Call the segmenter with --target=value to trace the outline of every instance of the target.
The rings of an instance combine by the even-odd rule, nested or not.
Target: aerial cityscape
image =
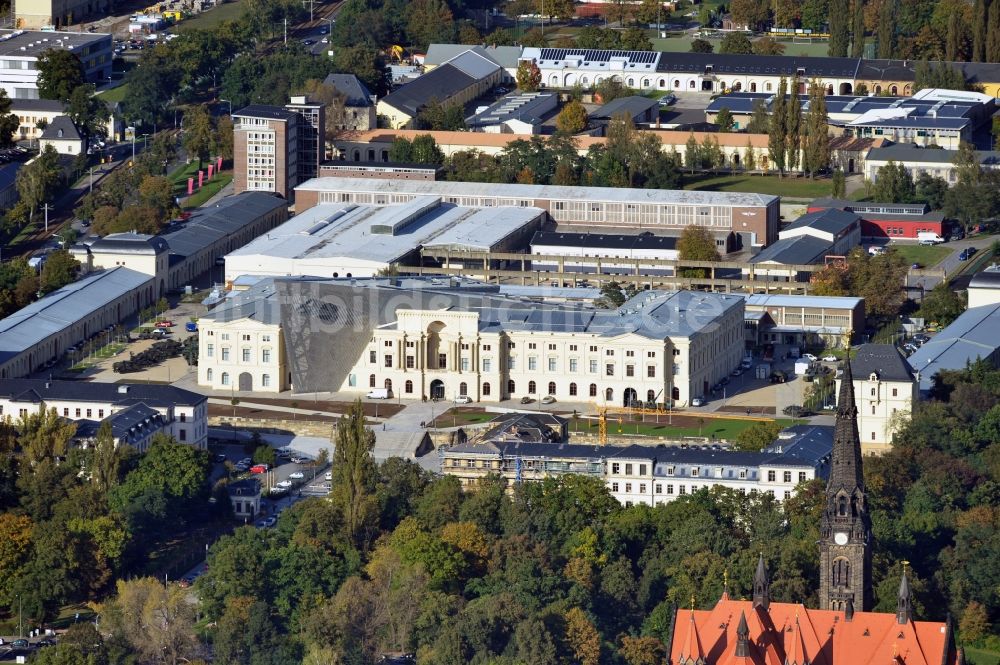
[[[59,665],[1000,665],[1000,0],[410,0],[165,0],[157,4],[84,0],[21,0],[0,7],[0,662]]]

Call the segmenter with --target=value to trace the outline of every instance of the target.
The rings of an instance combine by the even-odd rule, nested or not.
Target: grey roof
[[[454,66],[446,63],[421,76],[415,80],[400,87],[382,98],[382,102],[404,112],[411,117],[415,117],[432,99],[444,102],[475,84],[477,80]]]
[[[43,297],[0,321],[0,363],[36,345],[51,336],[60,332],[91,313],[120,297],[145,285],[151,280],[151,276],[123,267],[116,267],[111,269],[92,273]]]
[[[367,107],[373,105],[371,93],[364,84],[354,74],[329,74],[324,81],[324,83],[331,85],[339,92],[346,96],[345,105],[349,107]]]
[[[268,119],[286,121],[296,118],[298,114],[292,111],[282,107],[267,105],[253,104],[245,107],[233,113],[233,117],[251,117]]]
[[[102,421],[84,420],[75,420],[77,427],[75,437],[83,439],[95,438],[104,421],[111,423],[112,437],[117,441],[128,444],[143,440],[152,434],[163,429],[168,425],[161,413],[140,402],[129,406],[110,415]]]
[[[458,44],[435,44],[430,44],[424,60],[425,65],[437,66],[468,50],[472,50],[477,53],[485,56],[500,66],[506,69],[513,69],[517,67],[522,51],[520,46],[473,46]]]
[[[65,107],[64,103],[58,100],[13,98],[11,100],[11,111],[15,113],[22,111],[31,112],[57,112],[62,113]]]
[[[906,360],[914,371],[919,374],[921,392],[927,392],[933,388],[933,378],[940,370],[957,370],[978,359],[990,359],[996,364],[996,355],[1000,345],[1000,336],[996,335],[1000,327],[1000,302],[968,309],[953,322],[934,336]]]
[[[668,337],[694,337],[717,324],[718,318],[733,308],[743,309],[742,296],[692,291],[642,291],[615,310],[601,310],[575,303],[539,302],[530,298],[502,295],[495,286],[428,278],[358,278],[348,279],[304,277],[290,278],[264,278],[246,291],[238,293],[202,318],[230,321],[248,317],[273,323],[281,322],[278,300],[282,285],[293,283],[313,292],[338,289],[360,294],[367,290],[366,299],[374,309],[383,298],[387,308],[377,316],[364,315],[379,325],[386,325],[396,321],[397,294],[408,294],[415,309],[425,299],[432,299],[435,308],[456,308],[479,314],[479,331],[498,332],[505,330],[579,332],[611,337],[633,334],[652,339],[664,339]],[[336,316],[351,316],[350,307],[343,312],[336,312]]]
[[[808,80],[817,77],[826,77],[854,79],[861,61],[856,58],[844,58],[735,54],[671,52],[662,54],[658,66],[659,72],[693,72],[704,73],[707,66],[711,66],[714,74],[718,76],[729,74],[755,74],[792,77],[800,70],[805,70],[799,79]]]
[[[778,201],[778,197],[764,194],[750,193],[598,187],[440,181],[385,179],[367,179],[322,177],[311,179],[297,186],[296,190],[309,191],[337,191],[400,194],[422,194],[446,197],[466,196],[477,197],[500,197],[516,199],[540,199],[555,200],[625,202],[632,203],[729,206],[737,207],[754,206],[766,206]]]
[[[637,445],[625,446],[538,442],[516,441],[498,441],[486,443],[467,443],[450,446],[446,452],[452,452],[493,455],[499,454],[504,457],[513,457],[539,459],[557,458],[572,458],[596,461],[620,458],[655,460],[659,450],[653,448]]]
[[[98,382],[28,379],[1,379],[0,384],[0,394],[9,400],[36,404],[49,400],[111,403],[115,405],[129,405],[142,403],[148,406],[167,407],[178,405],[193,406],[206,402],[207,398],[197,393],[170,385],[137,383],[102,383]]]
[[[158,254],[168,251],[168,245],[162,237],[130,232],[110,234],[91,243],[90,247],[92,252],[97,253],[104,251],[111,253],[149,255]]]
[[[476,437],[477,440],[496,443],[501,440],[519,440],[523,442],[551,443],[559,441],[567,420],[553,414],[545,413],[508,413],[499,415],[490,421],[489,428]]]
[[[493,126],[512,120],[520,120],[533,124],[539,124],[543,116],[555,108],[557,104],[557,98],[554,93],[542,92],[531,92],[527,93],[513,93],[500,99],[485,109],[466,119],[466,125],[471,128]]]
[[[16,185],[16,177],[19,170],[23,167],[23,163],[19,162],[12,162],[12,163],[0,166],[0,192],[6,191],[7,189]]]
[[[229,483],[226,487],[228,493],[230,497],[241,496],[255,496],[261,494],[261,485],[259,480],[255,478],[246,478],[233,482]]]
[[[623,112],[634,118],[644,113],[653,108],[658,108],[658,100],[646,97],[633,95],[624,97],[617,98],[599,107],[594,112],[590,114],[590,118],[595,120],[610,119]]]
[[[867,161],[886,161],[953,165],[957,151],[931,148],[922,148],[912,144],[896,144],[884,147],[870,149],[866,157]],[[980,164],[987,166],[1000,166],[1000,151],[975,151]]]
[[[766,448],[764,452],[777,453],[796,458],[811,464],[821,464],[832,454],[834,431],[834,426],[822,425],[803,424],[789,427],[779,433],[778,439]]]
[[[871,374],[876,374],[880,381],[912,382],[914,378],[910,366],[893,344],[871,344],[860,345],[851,361],[852,374],[858,380],[868,380]]]
[[[744,296],[747,307],[767,307],[771,306],[780,307],[831,308],[853,309],[863,302],[864,298],[847,296],[836,297],[832,296],[821,296],[778,294],[749,294]]]
[[[106,41],[106,48],[111,47],[111,35],[105,33],[10,30],[0,30],[0,57],[37,57],[46,51],[52,49],[64,49],[81,53],[81,60],[86,60],[82,55],[87,49]]]
[[[489,57],[475,50],[470,49],[451,58],[443,64],[451,65],[472,78],[476,80],[483,80],[502,68]]]
[[[41,140],[81,140],[81,136],[73,123],[68,116],[62,115],[54,117],[44,130],[40,137]]]
[[[797,467],[814,468],[816,463],[810,459],[789,454],[762,452],[752,452],[692,447],[684,448],[670,446],[656,449],[656,465],[653,474],[666,477],[665,467],[679,464],[734,467],[759,467],[763,465],[775,465]],[[689,477],[679,474],[675,468],[674,477]]]
[[[658,236],[651,233],[636,234],[600,234],[582,233],[544,232],[540,231],[535,233],[531,240],[531,245],[610,249],[622,249],[645,250],[655,249],[666,250],[675,250],[679,238],[675,236]]]
[[[198,208],[190,218],[177,230],[167,232],[158,237],[167,242],[172,257],[185,257],[197,254],[221,239],[234,234],[260,217],[280,208],[287,208],[288,202],[272,193],[262,192],[244,192],[226,197],[213,206]]]
[[[781,230],[784,231],[805,228],[811,228],[828,233],[834,234],[835,236],[860,223],[859,215],[836,208],[829,208],[825,210],[804,214]]]
[[[803,235],[790,238],[780,239],[767,247],[751,258],[750,263],[757,264],[766,262],[789,265],[802,265],[816,263],[832,250],[833,243],[813,236]]]
[[[1000,289],[1000,270],[989,268],[981,272],[976,273],[971,279],[968,288],[993,289]]]

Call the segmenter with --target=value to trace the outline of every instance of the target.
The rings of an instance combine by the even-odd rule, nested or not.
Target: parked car
[[[29,648],[30,644],[28,640],[23,638],[21,639],[12,640],[11,645],[12,647],[18,649]]]
[[[292,487],[293,483],[289,480],[285,480],[277,483],[276,483],[275,487],[287,489]]]
[[[743,370],[742,366],[738,367],[732,371],[731,376],[736,377],[741,376],[744,370]]]
[[[275,525],[277,521],[277,518],[273,516],[268,516],[270,517],[265,518],[264,523],[265,523],[265,527],[271,527]]]
[[[691,400],[691,406],[696,407],[700,407],[705,405],[705,400],[700,397],[696,397]]]
[[[922,265],[919,263],[912,263],[910,267],[914,270],[918,270],[922,268]]]
[[[458,404],[468,404],[472,402],[472,398],[467,395],[461,395],[455,398],[455,402]]]
[[[541,398],[541,403],[544,404],[551,404],[556,402],[556,398],[554,396],[550,395],[545,396]]]
[[[673,93],[668,93],[659,99],[658,103],[660,107],[664,107],[669,106],[675,103],[677,99]]]
[[[523,404],[528,404],[532,403],[533,399],[531,397],[525,396],[521,398],[520,403]]]
[[[294,479],[298,480],[304,478],[304,474],[300,471],[297,471],[290,474],[289,475],[289,479]]]
[[[193,322],[187,322],[185,325],[185,330],[188,332],[197,332],[198,330],[197,323]]]
[[[839,359],[835,356],[831,355],[827,355],[823,357],[822,356],[822,361],[825,362],[837,362]]]
[[[751,369],[753,365],[753,361],[749,359],[744,359],[741,363],[741,368],[745,370],[747,370]]]
[[[327,472],[324,477],[324,480],[330,482],[328,481],[332,481],[332,472]]]
[[[155,327],[160,328],[167,328],[174,327],[174,322],[170,320],[161,320],[154,323]]]
[[[308,460],[307,458],[300,455],[294,455],[290,457],[290,462],[297,464],[301,464],[307,462]]]
[[[282,495],[288,491],[288,487],[284,487],[279,484],[271,488],[270,493],[272,495]]]
[[[801,355],[801,357],[806,359],[812,362],[816,362],[818,360],[816,356],[810,353],[806,353]]]
[[[266,464],[256,464],[250,467],[250,472],[253,474],[260,474],[265,473],[269,470],[269,466]]]
[[[224,454],[217,454],[215,458],[216,463],[222,463],[226,461],[226,455]]]

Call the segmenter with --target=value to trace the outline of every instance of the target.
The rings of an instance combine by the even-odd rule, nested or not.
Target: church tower
[[[843,611],[848,609],[866,611],[871,610],[871,520],[867,508],[852,374],[849,357],[844,364],[844,372],[839,392],[829,479],[826,492],[826,507],[823,514],[820,531],[820,609]]]

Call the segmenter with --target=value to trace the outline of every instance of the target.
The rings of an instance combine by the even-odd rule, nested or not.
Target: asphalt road
[[[959,254],[968,247],[974,247],[978,250],[983,250],[989,248],[997,237],[980,235],[958,241],[950,242],[940,245],[952,251],[945,258],[936,265],[926,267],[935,270],[944,270],[949,279],[957,272],[975,258],[964,262],[959,260]],[[922,289],[926,291],[932,289],[941,281],[941,277],[930,275],[908,275],[907,280],[907,286],[916,289]]]

